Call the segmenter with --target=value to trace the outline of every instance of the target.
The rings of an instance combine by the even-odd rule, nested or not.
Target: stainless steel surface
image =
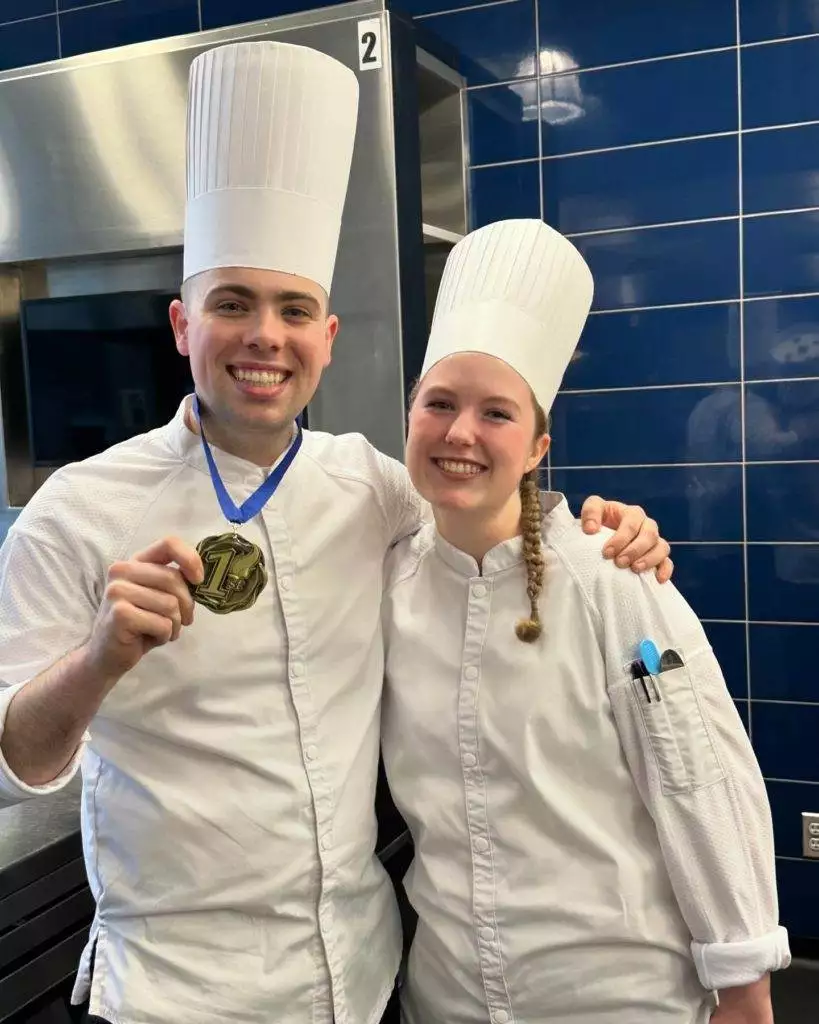
[[[50,471],[31,468],[26,420],[19,411],[20,300],[145,287],[173,290],[178,284],[184,213],[184,150],[187,77],[190,61],[205,48],[240,39],[280,39],[321,49],[357,71],[360,85],[359,124],[331,301],[342,322],[331,365],[310,408],[310,426],[336,433],[359,430],[389,455],[404,457],[404,352],[411,350],[413,363],[424,342],[424,238],[413,210],[415,190],[422,191],[423,220],[430,225],[432,269],[426,268],[427,292],[437,290],[439,257],[465,229],[462,82],[455,73],[426,52],[392,44],[410,23],[386,11],[381,0],[358,0],[349,4],[71,58],[0,74],[0,303],[0,381],[8,470],[4,484],[6,508],[24,503]],[[382,26],[383,69],[359,72],[358,21],[376,18]],[[406,151],[400,142],[420,130],[420,166],[402,166]],[[417,90],[418,104],[400,101]],[[408,316],[420,303],[421,317]]]
[[[32,799],[10,807],[0,808],[0,873],[63,839],[77,833],[80,827],[80,807],[81,785],[80,780],[76,779],[60,792]]]
[[[384,13],[379,0],[359,0],[350,4],[88,54],[0,74],[0,263],[181,246],[184,217],[184,148],[187,78],[190,61],[206,48],[241,39],[269,38],[284,39],[324,50],[351,67],[358,67],[356,21]],[[378,90],[378,75],[360,75],[363,94]],[[368,105],[362,104],[362,121]]]
[[[455,73],[435,57],[418,49],[418,79],[419,91],[423,222],[431,227],[428,237],[429,241],[447,241],[452,244],[467,231],[464,144],[463,83]]]

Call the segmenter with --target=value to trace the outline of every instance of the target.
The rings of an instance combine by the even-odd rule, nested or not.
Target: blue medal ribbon
[[[259,487],[241,506],[237,506],[228,493],[223,483],[202,426],[198,395],[193,396],[193,410],[200,428],[200,435],[214,488],[222,511],[229,522],[239,525],[246,523],[258,514],[275,492],[294,460],[301,446],[303,438],[300,416],[297,422],[297,435],[283,459]]]

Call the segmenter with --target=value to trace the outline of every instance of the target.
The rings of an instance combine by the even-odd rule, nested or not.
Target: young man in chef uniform
[[[376,857],[373,800],[377,771],[383,654],[379,620],[383,555],[397,540],[418,528],[424,510],[401,465],[379,453],[362,436],[302,433],[296,424],[328,362],[338,323],[327,307],[354,139],[358,88],[354,73],[322,53],[282,43],[252,42],[226,46],[197,57],[190,74],[184,300],[170,309],[178,348],[190,360],[199,401],[185,400],[171,423],[55,473],[21,514],[0,553],[0,795],[8,803],[60,789],[83,766],[82,825],[87,871],[98,908],[74,990],[75,1003],[90,999],[90,1014],[121,1024],[331,1024],[370,1024],[380,1019],[392,991],[403,943],[393,890]],[[623,529],[629,554],[651,567],[663,561],[668,549],[633,509]],[[604,510],[599,499],[590,508],[599,522]]]

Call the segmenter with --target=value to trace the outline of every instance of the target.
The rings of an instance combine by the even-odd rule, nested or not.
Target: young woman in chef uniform
[[[547,416],[588,314],[593,287],[589,269],[571,244],[540,221],[508,221],[481,228],[456,245],[446,266],[421,379],[411,402],[407,462],[414,484],[434,509],[435,524],[398,546],[389,563],[384,611],[387,651],[383,746],[390,787],[415,841],[415,860],[405,882],[419,919],[401,1002],[407,1024],[674,1024],[771,1024],[768,973],[789,963],[787,933],[779,927],[770,816],[765,787],[743,727],[698,619],[675,588],[619,569],[601,556],[605,538],[585,536],[560,494],[538,492],[535,472],[549,445]]]

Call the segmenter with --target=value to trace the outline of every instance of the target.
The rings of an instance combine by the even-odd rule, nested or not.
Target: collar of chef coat
[[[457,573],[467,578],[492,575],[514,567],[523,561],[522,538],[518,536],[500,543],[488,551],[480,568],[476,560],[470,555],[460,550],[444,539],[436,529],[435,534],[435,543],[436,551],[444,562]],[[543,516],[542,536],[545,544],[552,532],[571,526],[574,520],[564,495],[557,492],[540,492],[540,499]]]
[[[193,396],[188,394],[182,401],[172,421],[164,428],[169,445],[178,457],[193,468],[209,476],[210,472],[204,452],[200,436],[189,428],[186,419],[187,412],[191,408]],[[261,467],[251,462],[230,454],[211,444],[210,447],[223,482],[227,486],[258,486],[285,457],[296,437],[296,429],[294,424],[293,439],[288,447],[271,467]]]

